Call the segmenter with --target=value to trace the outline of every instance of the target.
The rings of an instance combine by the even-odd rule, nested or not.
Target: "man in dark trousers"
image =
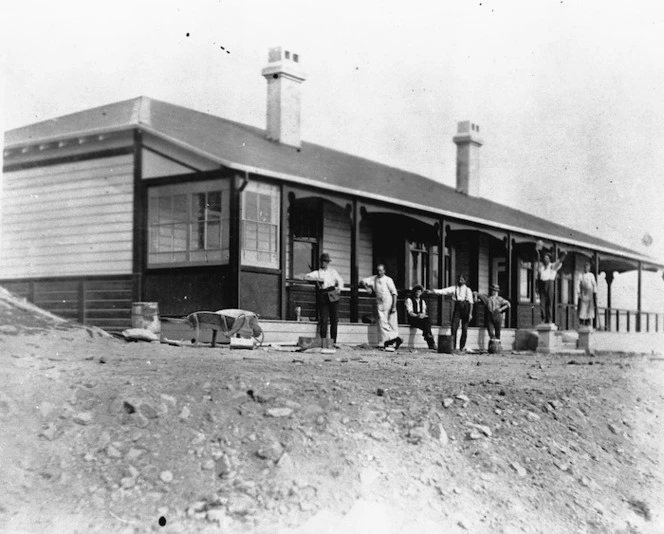
[[[484,305],[486,309],[485,320],[486,318],[486,325],[491,341],[500,341],[500,337],[502,321],[502,313],[510,308],[510,302],[499,296],[499,288],[498,284],[492,284],[490,290],[490,295],[486,295],[475,292],[473,293],[477,300],[481,301]]]
[[[454,345],[453,348],[456,347],[456,336],[458,329],[460,323],[461,325],[461,336],[459,346],[460,351],[464,351],[467,338],[467,332],[469,323],[472,319],[472,315],[474,298],[471,290],[466,284],[466,279],[464,275],[459,275],[457,281],[457,285],[445,288],[432,290],[433,293],[440,295],[451,295],[454,303],[452,325],[452,333]]]
[[[407,318],[408,324],[412,327],[417,328],[422,330],[423,336],[427,344],[429,349],[436,349],[436,347],[431,329],[431,324],[427,312],[427,306],[425,301],[421,298],[423,293],[423,287],[418,284],[412,288],[410,297],[405,300],[405,306],[407,314]]]
[[[558,272],[562,266],[566,255],[566,251],[562,251],[557,261],[553,262],[549,253],[544,254],[542,263],[538,265],[538,286],[541,302],[542,323],[552,323],[553,317],[554,287],[555,280]]]
[[[330,325],[330,336],[335,346],[337,341],[338,307],[341,291],[344,287],[343,281],[336,270],[330,267],[331,259],[329,254],[323,253],[320,257],[320,268],[309,273],[300,276],[305,280],[316,282],[318,292],[319,332],[321,339],[327,338],[328,322]]]

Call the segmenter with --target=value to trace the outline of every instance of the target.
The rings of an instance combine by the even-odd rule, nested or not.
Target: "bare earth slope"
[[[425,351],[393,354],[347,347],[332,354],[287,352],[275,349],[240,350],[178,347],[155,343],[129,343],[106,336],[100,331],[59,320],[0,292],[0,532],[215,532],[294,533],[575,532],[664,532],[664,427],[664,360],[661,355],[563,356],[550,357],[527,353],[504,355],[441,355]]]

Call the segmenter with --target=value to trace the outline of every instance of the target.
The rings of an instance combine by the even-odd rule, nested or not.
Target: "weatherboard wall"
[[[133,212],[133,159],[131,153],[114,156],[19,169],[4,173],[3,186],[0,258],[0,279],[11,279],[60,276],[132,274]]]
[[[332,267],[334,267],[347,285],[350,283],[350,261],[351,225],[351,221],[347,212],[336,204],[326,202],[323,206],[323,242],[324,248],[323,252],[327,252],[332,258]]]

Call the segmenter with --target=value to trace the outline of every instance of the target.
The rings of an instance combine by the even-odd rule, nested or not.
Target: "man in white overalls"
[[[361,286],[372,291],[375,296],[374,313],[376,320],[380,342],[386,351],[393,351],[399,348],[403,341],[399,336],[398,329],[398,322],[396,309],[397,301],[397,292],[396,287],[392,279],[385,274],[385,267],[382,263],[377,266],[377,274],[364,279],[360,283]]]

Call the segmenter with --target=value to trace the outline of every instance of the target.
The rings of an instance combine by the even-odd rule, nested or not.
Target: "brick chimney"
[[[480,163],[479,152],[483,142],[479,135],[480,129],[478,125],[470,121],[463,121],[458,123],[457,135],[452,139],[457,146],[457,167],[456,171],[457,179],[457,183],[456,187],[457,191],[470,196],[479,196]]]
[[[301,146],[301,130],[300,126],[301,104],[301,83],[305,80],[305,76],[300,68],[299,55],[282,47],[269,48],[268,64],[262,71],[262,75],[266,78],[268,86],[267,97],[267,138],[298,148]]]

